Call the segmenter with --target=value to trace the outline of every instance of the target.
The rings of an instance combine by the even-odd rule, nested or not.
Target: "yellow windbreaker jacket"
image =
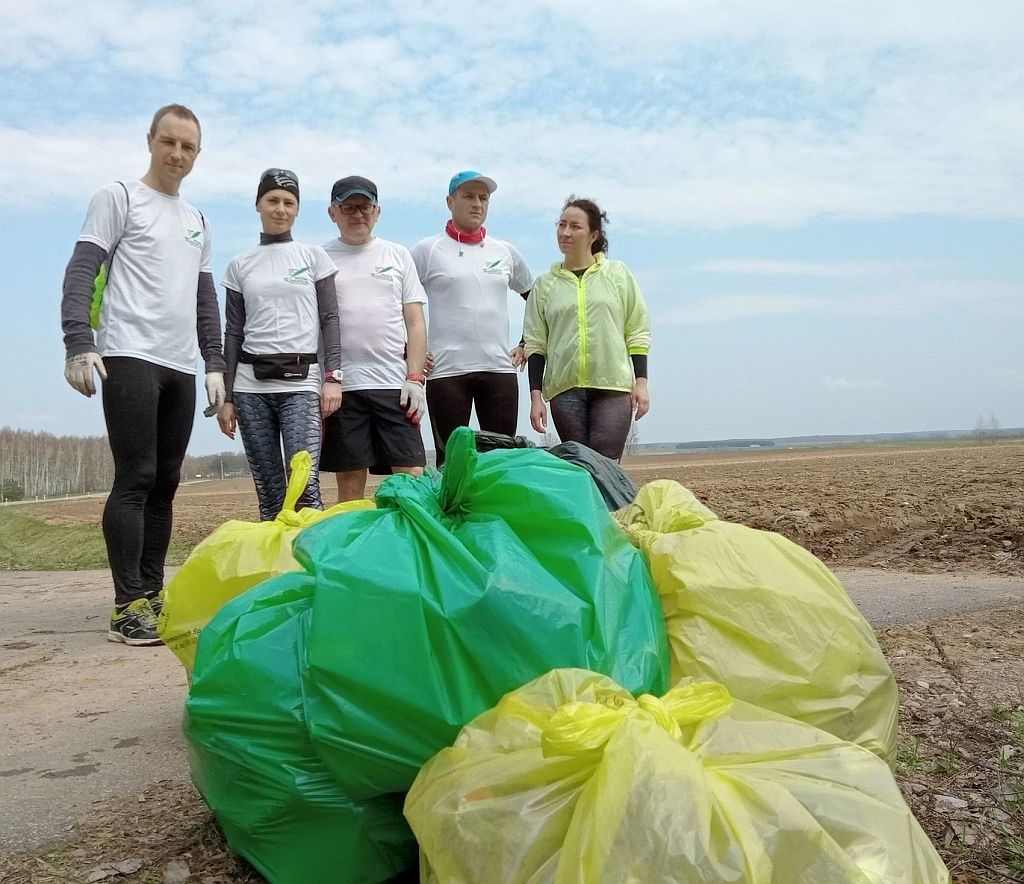
[[[631,355],[647,355],[650,347],[650,319],[645,302],[632,274],[623,262],[607,260],[603,253],[597,253],[595,262],[579,279],[558,262],[536,279],[526,306],[524,333],[526,355],[541,354],[546,359],[542,393],[547,400],[570,388],[581,387],[631,392],[634,382]]]

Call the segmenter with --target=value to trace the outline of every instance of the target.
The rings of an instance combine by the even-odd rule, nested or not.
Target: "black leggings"
[[[555,396],[550,402],[551,417],[561,442],[573,441],[581,443],[609,458],[619,460],[623,453],[632,421],[631,395],[625,392],[586,388],[573,388]]]
[[[102,387],[102,399],[109,442],[114,463],[114,482],[103,513],[102,526],[115,589],[115,604],[123,605],[163,588],[164,565],[172,528],[172,503],[179,481],[180,471],[192,429],[195,408],[196,388],[195,376],[134,358],[108,357],[104,359],[107,375]]]
[[[472,372],[466,374],[427,381],[426,393],[436,452],[436,464],[439,469],[444,463],[444,449],[449,437],[456,428],[469,425],[471,410],[475,407],[480,429],[511,436],[515,435],[518,416],[518,378],[516,373],[488,372]]]

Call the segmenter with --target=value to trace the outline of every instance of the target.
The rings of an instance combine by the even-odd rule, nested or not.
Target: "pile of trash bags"
[[[383,881],[416,862],[415,842],[402,815],[402,798],[426,761],[455,740],[461,728],[513,690],[555,668],[578,667],[608,675],[630,691],[663,693],[668,688],[669,656],[660,602],[642,555],[615,524],[588,472],[540,450],[478,452],[469,429],[449,440],[443,477],[395,475],[380,485],[375,508],[336,515],[303,529],[292,549],[303,570],[275,577],[228,602],[201,633],[185,718],[193,780],[216,814],[231,845],[272,881]],[[333,831],[342,848],[313,849],[309,831]]]
[[[438,882],[747,882],[753,884],[948,882],[946,869],[902,800],[886,761],[892,754],[899,697],[874,635],[830,573],[808,553],[777,536],[720,521],[676,483],[652,482],[613,515],[594,472],[540,449],[481,441],[465,428],[449,439],[444,474],[388,477],[374,500],[303,526],[291,543],[295,565],[231,597],[201,628],[184,722],[193,780],[215,813],[231,846],[271,881],[385,882],[407,874]],[[219,578],[233,567],[224,551]]]

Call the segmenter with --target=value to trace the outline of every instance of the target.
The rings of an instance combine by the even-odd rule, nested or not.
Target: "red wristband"
[[[412,381],[417,383],[424,384],[425,382],[425,376],[421,374],[407,374],[406,380]]]

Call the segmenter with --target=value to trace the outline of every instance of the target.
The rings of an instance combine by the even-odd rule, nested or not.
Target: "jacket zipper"
[[[577,387],[586,387],[587,367],[587,344],[586,291],[584,284],[584,275],[576,278],[577,286],[578,316],[580,343],[580,354],[579,373]]]

